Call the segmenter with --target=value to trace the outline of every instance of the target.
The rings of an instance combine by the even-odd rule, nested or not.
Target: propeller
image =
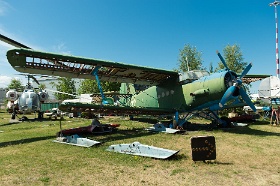
[[[221,61],[225,67],[227,71],[228,70],[229,72],[229,69],[224,59],[221,55],[218,50],[216,52]]]
[[[32,78],[39,86],[40,84],[36,78],[32,75],[28,75],[28,77]]]
[[[250,106],[253,111],[256,112],[256,109],[254,105],[244,89],[242,85],[242,78],[248,73],[252,66],[252,63],[248,64],[241,74],[238,78],[234,77],[233,76],[232,74],[220,53],[217,50],[217,53],[222,62],[226,69],[227,70],[228,70],[231,76],[231,80],[234,82],[233,85],[228,88],[220,101],[219,106],[222,108],[228,100],[239,95],[240,95],[247,105]]]
[[[239,78],[242,79],[248,72],[251,68],[252,67],[252,63],[251,63],[248,65],[247,66],[243,71]]]
[[[229,76],[230,77],[224,77],[227,78],[227,82],[228,82],[227,84],[231,86],[233,85],[235,80],[236,80],[236,76],[235,72],[233,76],[233,74],[230,70],[221,54],[220,54],[218,50],[216,52],[219,58],[228,72]]]
[[[0,40],[9,44],[15,47],[23,48],[30,49],[31,49],[31,48],[14,40],[7,37],[1,34],[0,35]]]
[[[18,75],[22,75],[27,77],[27,81],[28,85],[30,82],[30,78],[34,80],[34,82],[36,82],[39,86],[40,84],[37,79],[36,79],[34,75],[30,74],[26,74],[22,73],[20,74],[16,74]]]

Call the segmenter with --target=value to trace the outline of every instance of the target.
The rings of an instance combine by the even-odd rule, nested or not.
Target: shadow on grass
[[[5,142],[0,142],[0,148],[8,146],[22,144],[34,142],[38,141],[52,139],[56,137],[53,135],[51,136],[38,137],[23,139],[17,140]]]
[[[135,119],[134,117],[132,121],[136,121],[143,122],[151,124],[154,124],[158,122],[158,119],[156,118],[143,118],[139,117],[139,118],[136,117]]]
[[[250,128],[251,127],[238,127],[240,128],[235,128],[223,129],[224,132],[239,134],[253,135],[262,136],[280,136],[280,133],[264,131]]]
[[[15,125],[22,123],[20,122],[11,122],[13,123],[9,123],[1,124],[0,126],[4,126],[2,127],[6,126]]]
[[[120,140],[128,139],[132,138],[136,138],[146,136],[150,136],[156,134],[158,134],[158,132],[151,132],[143,130],[143,128],[133,128],[135,129],[119,130],[113,131],[112,133],[102,134],[96,134],[84,135],[82,136],[93,138],[95,136],[100,136],[105,137],[102,139],[102,143],[103,143]]]
[[[184,154],[180,154],[180,152],[179,152],[166,159],[164,160],[169,161],[173,161],[184,160],[188,158],[190,158]]]
[[[16,124],[21,124],[33,122],[46,122],[53,121],[51,122],[55,121],[59,121],[59,119],[55,120],[54,120],[47,118],[42,118],[40,119],[36,118],[32,118],[34,119],[29,119],[22,121],[12,121],[8,123],[0,124],[0,126],[8,126]],[[61,119],[61,121],[65,121],[65,119]]]
[[[239,134],[253,135],[264,136],[280,136],[280,133],[275,132],[271,132],[255,129],[250,128],[250,126],[257,125],[269,125],[270,122],[268,121],[254,121],[256,122],[251,122],[247,123],[250,125],[242,127],[224,128],[211,128],[211,125],[207,124],[200,124],[192,123],[188,123],[187,127],[187,131],[209,131],[213,130],[213,131],[217,130],[221,130],[224,132]],[[273,127],[272,125],[271,127]],[[277,125],[276,127],[278,127]]]
[[[251,125],[266,125],[270,124],[270,120],[257,120],[259,121],[254,121],[247,124]]]
[[[216,160],[212,161],[208,161],[202,162],[206,164],[210,164],[223,165],[233,165],[233,163],[226,162],[222,162]]]
[[[206,165],[204,164],[209,165],[233,165],[233,163],[226,162],[222,162],[215,160],[207,160],[203,161],[194,161],[192,162],[196,165]]]

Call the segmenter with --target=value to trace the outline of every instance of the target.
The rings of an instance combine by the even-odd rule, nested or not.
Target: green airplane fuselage
[[[168,109],[172,109],[184,111],[194,110],[209,107],[214,104],[218,104],[221,98],[224,94],[228,87],[225,78],[228,72],[224,70],[223,72],[215,73],[209,76],[205,76],[195,81],[186,84],[182,84],[172,81],[166,83],[158,86],[153,86],[139,93],[134,95],[131,99],[130,106],[137,107],[147,107]]]

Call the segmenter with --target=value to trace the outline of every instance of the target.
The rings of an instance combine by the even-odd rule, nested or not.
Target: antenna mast
[[[277,5],[279,5],[280,3],[279,1],[274,1],[274,2],[269,4],[269,6],[274,6],[275,11],[275,15],[276,31],[276,73],[278,79],[279,77],[279,58],[278,43],[278,25],[277,10]]]

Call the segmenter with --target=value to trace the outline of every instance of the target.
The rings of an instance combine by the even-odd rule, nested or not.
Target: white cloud
[[[10,84],[12,79],[14,78],[20,80],[21,80],[22,83],[24,83],[22,81],[23,80],[17,77],[5,76],[1,76],[0,74],[0,88],[7,88],[9,84]]]
[[[0,0],[0,16],[2,16],[6,15],[7,11],[13,7],[9,6],[11,5],[6,2],[7,1]]]
[[[6,2],[0,1],[0,13],[1,17],[3,15],[5,15],[6,9],[6,5],[5,7]]]
[[[54,52],[59,53],[66,55],[71,55],[71,51],[67,51],[67,45],[66,47],[65,43],[61,43],[63,42],[59,43],[58,45],[54,46],[53,47]]]
[[[20,73],[18,72],[16,70],[15,71],[8,61],[6,56],[6,52],[14,47],[4,42],[0,41],[0,88],[6,88],[10,83],[12,78],[20,79],[23,85],[27,84],[26,83],[24,76],[18,76],[16,75]],[[7,35],[14,35],[10,33],[9,34],[6,32],[0,27],[0,33],[6,36],[11,37]],[[0,1],[1,3],[1,0]]]
[[[8,62],[6,55],[6,53],[9,49],[13,48],[11,46],[5,43],[0,41],[0,75],[12,75],[14,74],[10,74],[15,72],[11,66]]]

